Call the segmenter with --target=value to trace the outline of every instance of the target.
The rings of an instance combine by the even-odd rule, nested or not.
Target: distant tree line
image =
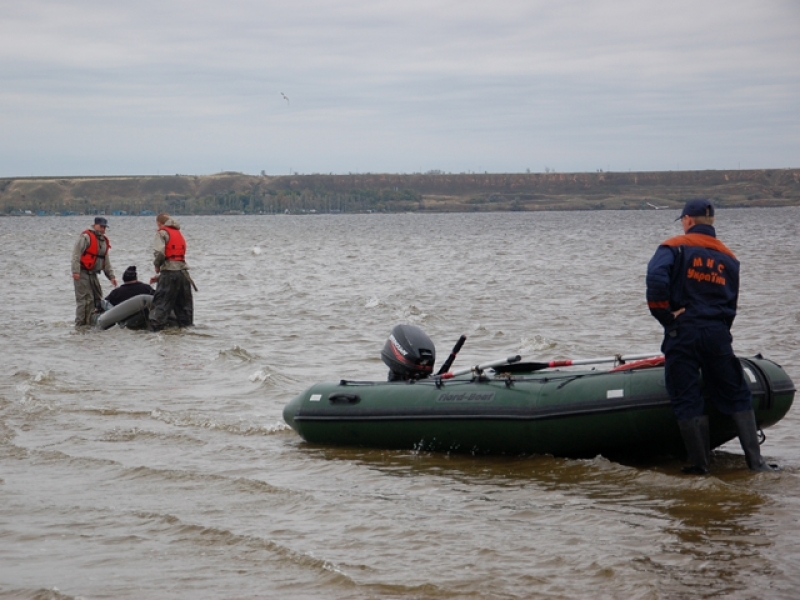
[[[332,192],[324,189],[312,190],[308,189],[298,190],[255,189],[247,192],[229,190],[201,196],[193,196],[179,193],[153,194],[135,198],[101,198],[79,197],[74,198],[22,196],[0,197],[0,214],[23,214],[27,211],[36,214],[150,214],[164,211],[177,215],[183,214],[208,215],[229,214],[328,213],[371,212],[399,212],[420,210],[423,206],[421,193],[409,190],[352,190],[348,192]]]
[[[172,214],[258,214],[295,213],[394,212],[420,209],[422,204],[422,194],[409,190],[354,190],[349,193],[337,193],[324,190],[265,190],[257,192],[245,193],[231,191],[195,198],[183,196],[165,196],[162,204],[154,200],[152,205],[161,204]]]
[[[782,169],[726,171],[556,173],[548,168],[546,173],[487,173],[449,174],[438,171],[407,175],[397,174],[297,175],[269,177],[230,172],[199,176],[193,175],[94,177],[60,178],[56,177],[0,178],[0,214],[148,214],[166,211],[175,214],[242,214],[449,211],[493,211],[638,209],[650,206],[679,206],[689,197],[703,195],[724,206],[773,206],[800,205],[800,169]]]

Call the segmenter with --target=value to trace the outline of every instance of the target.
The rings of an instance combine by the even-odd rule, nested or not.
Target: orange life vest
[[[169,239],[165,244],[165,248],[164,252],[166,260],[175,261],[185,261],[186,244],[185,240],[179,229],[167,226],[162,226],[161,229],[167,232]]]
[[[94,268],[98,258],[104,259],[111,248],[110,240],[105,236],[106,247],[105,254],[99,255],[99,240],[95,231],[90,229],[87,229],[82,233],[89,234],[90,243],[81,256],[80,261],[81,266],[88,271],[92,271]]]

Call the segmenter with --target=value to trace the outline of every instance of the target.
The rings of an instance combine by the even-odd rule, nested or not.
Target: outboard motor
[[[403,324],[394,327],[381,352],[381,357],[383,361],[390,369],[388,381],[418,380],[432,374],[435,358],[435,348],[433,342],[419,327]]]

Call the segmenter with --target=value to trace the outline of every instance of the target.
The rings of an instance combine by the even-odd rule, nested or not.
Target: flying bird
[[[290,102],[288,97],[282,92],[281,91],[281,96],[286,100],[288,105],[290,105]]]

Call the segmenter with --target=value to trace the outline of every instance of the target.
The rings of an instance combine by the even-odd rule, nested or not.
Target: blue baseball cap
[[[697,217],[698,216],[707,216],[712,217],[715,213],[713,204],[707,199],[698,198],[687,201],[680,215],[676,220],[677,221],[681,219],[685,216]]]
[[[108,222],[106,218],[104,217],[95,217],[94,222],[94,224],[100,225],[104,227],[108,227]]]

